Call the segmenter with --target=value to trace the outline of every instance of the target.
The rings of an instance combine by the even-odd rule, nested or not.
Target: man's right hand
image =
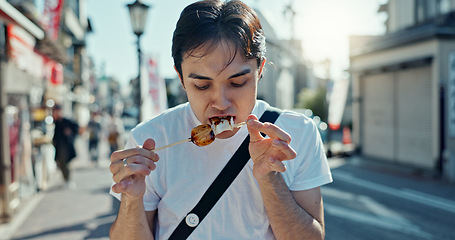
[[[142,198],[146,190],[145,181],[145,177],[156,168],[155,162],[159,161],[159,157],[155,152],[151,151],[155,148],[155,143],[153,139],[147,139],[144,143],[142,147],[139,146],[135,148],[116,151],[111,156],[111,161],[110,170],[113,175],[113,179],[115,183],[112,187],[113,192],[122,193],[129,198],[132,199]],[[127,164],[125,167],[122,159],[126,159]]]

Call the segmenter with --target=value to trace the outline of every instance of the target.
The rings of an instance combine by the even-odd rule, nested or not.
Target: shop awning
[[[50,39],[50,38],[42,28],[24,15],[24,13],[20,11],[15,7],[9,3],[5,0],[0,0],[0,18],[4,19],[8,22],[19,26],[24,29],[28,32],[34,37],[38,40],[35,47],[37,51],[46,56],[60,63],[67,63],[69,60],[64,47],[54,40]]]
[[[13,6],[5,0],[0,0],[0,16],[19,25],[31,34],[37,39],[42,41],[45,37],[45,32],[39,27],[34,23],[31,21],[20,12]]]

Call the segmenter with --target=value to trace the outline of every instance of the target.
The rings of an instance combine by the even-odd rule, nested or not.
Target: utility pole
[[[294,9],[293,5],[294,1],[295,0],[290,0],[289,2],[285,7],[283,11],[283,14],[286,18],[288,14],[289,15],[289,19],[290,25],[289,23],[290,29],[290,37],[291,41],[295,39],[295,17],[297,13]]]
[[[329,87],[328,87],[331,83],[331,72],[330,74],[331,66],[331,61],[328,57],[324,62],[324,63],[326,70],[326,74],[325,78],[326,78],[325,86],[326,90],[325,103],[327,117],[326,119],[328,125],[330,102],[330,96],[331,92],[326,91],[329,90]],[[329,126],[327,129],[327,140],[326,138],[327,144],[327,157],[329,158],[333,156],[331,148],[332,132]]]

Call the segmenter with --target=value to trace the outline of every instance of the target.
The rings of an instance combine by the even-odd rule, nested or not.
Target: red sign
[[[146,65],[148,76],[149,91],[148,93],[153,105],[153,109],[155,113],[159,113],[167,109],[167,99],[165,82],[163,78],[159,75],[158,68],[158,64],[156,60],[151,57],[146,57]]]
[[[45,69],[45,76],[48,81],[53,85],[58,85],[63,83],[63,68],[62,64],[59,63],[54,61],[53,60],[43,56],[44,60]]]
[[[45,0],[44,10],[42,22],[41,23],[50,39],[55,40],[57,40],[59,32],[60,26],[61,12],[62,14],[63,4],[64,0]]]
[[[16,67],[21,70],[23,70],[33,76],[41,79],[44,75],[43,62],[43,58],[34,50],[35,44],[35,38],[22,28],[18,26],[10,23],[7,27],[8,52],[8,56],[11,61],[15,63]]]
[[[52,67],[51,69],[51,73],[50,82],[55,85],[57,85],[63,83],[63,68],[61,64],[59,63],[54,62]]]

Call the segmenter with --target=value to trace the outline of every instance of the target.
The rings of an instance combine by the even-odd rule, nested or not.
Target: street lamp
[[[141,122],[141,108],[142,104],[141,87],[141,69],[142,61],[141,57],[140,36],[143,34],[145,27],[147,16],[148,11],[150,6],[142,3],[141,0],[137,0],[131,4],[126,4],[129,10],[131,23],[134,33],[137,37],[137,41],[138,63],[138,69],[137,86],[138,94],[137,98],[138,108],[139,109],[138,114],[138,122]]]

